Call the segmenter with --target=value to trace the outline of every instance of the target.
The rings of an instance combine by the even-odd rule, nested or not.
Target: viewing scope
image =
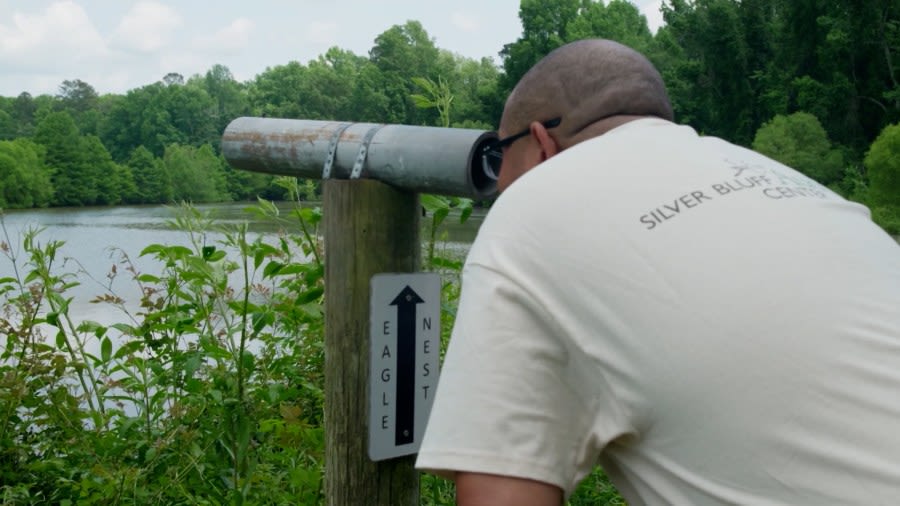
[[[316,179],[347,179],[370,178],[409,191],[465,197],[481,200],[492,199],[497,193],[496,181],[489,177],[483,165],[482,154],[484,147],[497,137],[496,133],[485,130],[331,121],[241,117],[232,121],[223,133],[221,150],[228,163],[235,168],[249,171]]]

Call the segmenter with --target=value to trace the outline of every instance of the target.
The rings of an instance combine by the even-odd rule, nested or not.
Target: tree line
[[[230,120],[242,115],[422,125],[445,125],[492,129],[498,124],[505,97],[524,72],[551,50],[573,40],[594,36],[617,40],[646,54],[664,76],[679,122],[690,124],[703,134],[719,136],[785,161],[844,195],[869,204],[883,223],[900,222],[899,132],[889,127],[900,123],[900,86],[896,69],[900,47],[900,3],[895,0],[667,0],[663,7],[664,26],[652,34],[641,12],[627,0],[521,0],[519,14],[524,32],[500,51],[498,65],[492,58],[470,59],[439,48],[417,20],[394,26],[377,36],[367,56],[334,47],[306,65],[293,61],[266,69],[248,82],[238,82],[223,64],[186,79],[177,73],[123,94],[99,95],[91,85],[78,79],[64,81],[55,95],[0,97],[0,207],[23,207],[219,201],[263,197],[279,198],[281,191],[268,176],[231,170],[219,154],[220,135]],[[445,107],[423,107],[423,95]]]

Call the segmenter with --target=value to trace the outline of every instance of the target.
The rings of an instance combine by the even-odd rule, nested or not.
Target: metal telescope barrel
[[[222,138],[222,153],[229,164],[236,168],[250,171],[317,179],[324,178],[347,179],[358,177],[372,178],[409,191],[467,197],[477,199],[488,199],[496,196],[496,182],[486,175],[482,166],[481,148],[497,136],[494,132],[480,130],[402,125],[309,120],[243,117],[233,120],[227,127]]]

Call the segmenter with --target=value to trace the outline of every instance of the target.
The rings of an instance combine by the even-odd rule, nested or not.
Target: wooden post
[[[324,185],[324,227],[326,258],[325,291],[326,328],[325,333],[325,486],[326,504],[330,506],[416,506],[419,502],[419,479],[414,467],[414,455],[375,463],[368,458],[368,414],[370,279],[374,274],[386,272],[416,272],[420,269],[419,203],[418,194],[399,190],[374,180],[325,180]]]

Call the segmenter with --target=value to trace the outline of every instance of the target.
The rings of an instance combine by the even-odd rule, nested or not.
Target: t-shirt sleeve
[[[477,472],[531,479],[559,486],[568,497],[580,478],[576,463],[590,421],[589,408],[573,386],[571,349],[555,324],[554,318],[529,286],[513,280],[509,272],[495,267],[495,262],[480,263],[477,258],[468,262],[463,274],[463,288],[458,313],[426,432],[416,465],[420,469],[447,475],[457,471]]]

